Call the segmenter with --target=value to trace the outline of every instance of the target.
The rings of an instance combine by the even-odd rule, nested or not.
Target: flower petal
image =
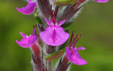
[[[77,65],[83,65],[87,64],[87,61],[86,61],[80,57],[80,55],[77,50],[76,51],[73,47],[73,54],[71,56],[73,60],[72,62]]]
[[[63,20],[58,22],[60,23],[57,25],[61,26],[66,20]]]
[[[93,0],[100,3],[105,3],[109,1],[110,0]]]
[[[34,11],[36,7],[36,2],[31,2],[29,3],[28,4],[26,7],[18,8],[16,6],[16,8],[20,13],[28,15],[26,14],[32,14]]]
[[[33,36],[29,36],[29,38],[28,38],[30,43],[34,43],[37,39],[37,36],[35,35],[31,35]]]
[[[28,36],[23,33],[21,31],[20,33],[23,38],[26,37]]]
[[[68,48],[67,46],[66,48],[66,52],[67,58],[71,61],[73,61],[72,56],[71,58],[71,53],[72,49]]]
[[[34,29],[32,33],[32,35],[35,35],[36,29]]]
[[[45,18],[46,23],[49,25],[51,25],[51,21]]]
[[[33,44],[29,44],[24,41],[27,41],[23,39],[20,41],[16,40],[16,43],[20,46],[24,48],[28,48]]]
[[[69,34],[66,32],[65,32],[63,28],[59,26],[54,26],[56,25],[52,26],[48,26],[44,32],[43,30],[40,34],[40,36],[43,41],[44,42],[49,45],[56,46],[61,45],[65,42],[66,42],[69,37]]]
[[[27,0],[28,3],[33,2],[31,0]]]
[[[37,40],[37,36],[36,35],[26,36],[25,37],[25,33],[24,35],[22,32],[20,33],[23,37],[20,41],[16,40],[16,43],[20,46],[24,48],[28,48],[32,46],[35,42]]]
[[[83,65],[87,64],[87,61],[86,61],[80,57],[80,55],[76,49],[72,48],[70,48],[66,47],[66,54],[68,59],[73,63],[77,65]]]
[[[32,46],[35,42],[37,40],[37,36],[35,35],[31,35],[33,36],[24,37],[20,40],[22,41],[17,41],[16,39],[16,43],[20,46],[24,48],[28,48]]]
[[[87,48],[81,47],[79,47],[75,50],[85,50]]]

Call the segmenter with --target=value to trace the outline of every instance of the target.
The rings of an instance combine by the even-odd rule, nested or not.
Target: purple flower
[[[63,20],[58,23],[57,23],[55,18],[51,18],[53,19],[50,21],[46,19],[45,19],[47,24],[50,25],[44,30],[46,31],[42,31],[40,34],[40,37],[43,41],[44,42],[49,45],[54,46],[62,45],[65,41],[66,42],[69,37],[69,34],[67,32],[66,33],[62,27],[59,27],[67,20]]]
[[[77,65],[83,65],[87,64],[87,61],[86,61],[80,57],[80,53],[79,55],[78,50],[84,50],[86,48],[82,47],[78,47],[77,49],[73,48],[70,48],[66,47],[66,54],[68,59],[73,63]]]
[[[84,65],[87,64],[87,61],[86,61],[80,57],[80,54],[79,53],[78,50],[84,50],[85,48],[84,47],[78,47],[78,48],[75,48],[75,45],[77,43],[78,40],[81,37],[82,33],[80,34],[80,36],[76,35],[76,37],[73,39],[74,35],[73,33],[75,32],[73,31],[72,36],[71,36],[70,42],[69,42],[69,46],[68,47],[66,47],[66,55],[67,55],[67,57],[73,63],[77,65]],[[72,41],[73,40],[73,41]]]
[[[20,46],[24,48],[28,48],[34,44],[37,39],[37,36],[35,34],[36,29],[34,29],[33,32],[33,34],[29,36],[28,36],[21,32],[20,33],[23,38],[22,37],[21,41],[17,41],[16,39],[16,43]]]
[[[110,0],[93,0],[100,3],[105,3],[109,1]]]
[[[28,14],[32,14],[34,11],[36,7],[36,2],[32,2],[31,0],[27,0],[28,4],[26,7],[18,8],[16,6],[16,8],[20,13],[28,15]]]

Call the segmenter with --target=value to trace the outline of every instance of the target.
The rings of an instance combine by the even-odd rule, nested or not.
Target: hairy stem
[[[43,49],[46,49],[46,56],[47,56],[52,53],[56,51],[56,47],[48,45],[45,46],[47,47]],[[46,61],[47,71],[52,71],[52,61],[50,62],[51,61]]]
[[[47,69],[48,71],[52,71],[52,60],[51,62],[47,61]]]

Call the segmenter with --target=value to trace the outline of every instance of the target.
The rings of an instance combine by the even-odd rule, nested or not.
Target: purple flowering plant
[[[72,62],[73,63],[77,65],[83,65],[87,64],[87,61],[83,59],[80,55],[78,51],[80,50],[84,50],[85,49],[84,47],[80,47],[76,48],[76,46],[75,46],[82,34],[78,35],[75,36],[74,31],[72,31],[72,35],[69,35],[69,31],[68,31],[70,26],[73,22],[76,17],[76,15],[80,12],[83,7],[83,4],[88,2],[90,0],[68,0],[69,3],[65,3],[68,1],[64,0],[27,0],[28,4],[27,6],[20,8],[15,8],[21,13],[27,15],[35,13],[34,14],[37,22],[36,26],[33,26],[34,29],[31,35],[27,36],[27,35],[21,32],[20,33],[23,38],[20,41],[16,40],[16,43],[20,46],[24,48],[30,48],[32,56],[31,62],[32,66],[32,71],[69,71]],[[57,63],[55,67],[53,70],[52,61],[57,58],[59,58],[58,65]],[[105,3],[109,1],[110,0],[93,0],[96,2],[101,3]],[[70,36],[70,39],[69,44],[67,47],[67,43]],[[61,51],[64,49],[65,49],[65,52]],[[74,2],[76,3],[71,3]]]

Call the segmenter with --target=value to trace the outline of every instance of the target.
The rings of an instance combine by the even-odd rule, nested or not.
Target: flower
[[[24,48],[28,48],[34,44],[37,39],[37,36],[35,34],[36,29],[34,29],[32,35],[28,36],[21,32],[20,33],[23,38],[22,37],[21,41],[16,40],[16,43],[20,46]]]
[[[66,42],[69,37],[69,34],[67,32],[66,33],[62,27],[60,27],[66,20],[59,21],[59,24],[56,20],[56,18],[58,10],[58,5],[56,8],[54,12],[53,13],[52,6],[51,4],[51,11],[50,9],[51,15],[51,20],[49,20],[45,18],[46,23],[50,26],[47,26],[45,30],[41,32],[40,33],[39,35],[40,37],[43,41],[44,42],[49,45],[53,46],[57,46],[61,45],[65,42]]]
[[[109,1],[110,0],[93,0],[100,3],[105,3]]]
[[[84,50],[86,48],[82,47],[78,47],[77,49],[73,48],[70,48],[66,47],[66,54],[68,59],[73,63],[77,65],[84,65],[88,63],[83,59],[81,58],[79,52],[78,54],[78,50]]]
[[[66,33],[62,27],[59,27],[67,20],[63,20],[58,23],[52,19],[51,21],[50,21],[46,19],[45,19],[47,24],[50,26],[46,26],[48,27],[44,30],[46,31],[43,31],[39,34],[41,39],[44,40],[42,41],[49,45],[55,46],[62,45],[66,40],[67,42],[68,37],[69,39],[69,34],[67,32]]]
[[[73,37],[73,33],[71,38],[69,47],[66,47],[66,54],[68,59],[73,63],[77,65],[83,65],[87,64],[87,61],[86,61],[80,57],[80,55],[78,51],[79,50],[84,50],[86,48],[82,47],[75,48],[76,41],[77,42],[81,35],[79,36],[77,35],[73,40],[73,42],[71,42]],[[78,38],[77,39],[77,37],[78,37]]]
[[[28,4],[26,7],[18,8],[16,6],[16,8],[20,13],[28,15],[28,14],[32,14],[34,11],[36,7],[36,2],[30,1],[32,0],[27,0]]]

